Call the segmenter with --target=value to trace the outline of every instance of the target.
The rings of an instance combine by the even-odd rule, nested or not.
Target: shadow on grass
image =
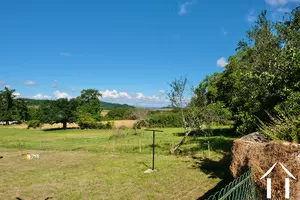
[[[234,132],[234,129],[229,127],[225,127],[221,128],[217,128],[207,129],[197,131],[193,131],[188,135],[191,137],[208,136],[219,136],[234,137],[236,136]],[[185,135],[185,133],[183,132],[173,133],[174,136],[179,136],[181,137]]]
[[[208,198],[212,195],[219,191],[231,182],[233,179],[229,169],[231,161],[231,154],[227,153],[225,155],[225,152],[223,158],[219,161],[215,161],[207,158],[203,159],[199,159],[199,160],[195,162],[194,167],[196,167],[200,169],[200,170],[210,176],[208,177],[211,178],[217,178],[222,179],[216,186],[208,191],[202,196],[197,199],[199,200],[203,200]]]
[[[76,127],[75,127],[71,127],[69,128],[65,128],[67,129],[61,128],[52,128],[44,129],[42,130],[46,132],[51,131],[64,130],[68,130],[81,129]]]

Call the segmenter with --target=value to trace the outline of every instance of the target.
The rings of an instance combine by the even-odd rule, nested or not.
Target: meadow
[[[18,129],[0,127],[0,153],[3,157],[0,161],[0,170],[1,174],[0,185],[0,199],[74,199],[199,199],[206,197],[228,178],[228,167],[230,162],[228,158],[233,139],[221,136],[201,137],[191,136],[176,155],[170,154],[170,148],[182,139],[182,128],[165,128],[163,133],[156,133],[155,156],[155,167],[157,171],[146,175],[144,171],[151,168],[152,156],[152,132],[141,130],[135,131],[131,129],[119,130],[84,130],[76,129],[60,130]],[[39,154],[39,158],[26,159],[26,154]]]

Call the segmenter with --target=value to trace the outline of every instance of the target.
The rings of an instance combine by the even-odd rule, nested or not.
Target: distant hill
[[[105,102],[101,101],[100,104],[101,104],[101,108],[107,110],[109,110],[115,108],[134,108],[134,106],[131,106],[127,104],[123,104],[113,103]],[[31,99],[27,98],[20,98],[24,100],[28,107],[29,106],[39,106],[43,104],[46,100]]]
[[[127,104],[123,104],[113,103],[105,102],[101,101],[100,104],[103,109],[105,109],[109,110],[115,108],[133,108],[135,107]]]

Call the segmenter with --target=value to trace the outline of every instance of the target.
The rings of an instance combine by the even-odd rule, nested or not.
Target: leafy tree
[[[236,120],[236,131],[241,134],[248,133],[257,129],[257,117],[263,121],[268,119],[267,113],[276,114],[274,108],[278,105],[288,100],[293,93],[300,91],[300,50],[298,45],[300,40],[299,33],[299,7],[290,14],[289,19],[282,22],[274,23],[267,19],[267,12],[263,11],[259,16],[257,21],[251,30],[247,34],[248,40],[239,42],[236,54],[229,59],[229,63],[216,84],[218,92],[217,100],[224,102],[231,110]]]
[[[99,120],[100,120],[101,116],[101,109],[100,102],[99,98],[102,96],[97,89],[87,89],[87,90],[83,90],[82,89],[81,94],[77,99],[79,103],[78,112],[81,117],[84,115],[91,115],[94,119]]]
[[[15,90],[13,89],[11,90],[6,87],[5,86],[4,91],[0,91],[0,121],[5,121],[7,126],[8,124],[9,126],[9,121],[15,121],[22,120],[26,120],[27,116],[27,108],[24,102],[20,99],[15,99],[16,95],[14,95]]]
[[[67,127],[67,123],[71,123],[76,121],[76,110],[78,106],[78,102],[76,99],[72,99],[68,100],[67,98],[62,98],[55,101],[47,100],[41,107],[41,114],[40,118],[41,122],[53,124],[54,123],[63,123],[63,128],[66,129]]]
[[[127,117],[125,115],[128,110],[129,109],[121,108],[117,108],[110,110],[106,116],[109,119],[113,119],[117,120],[124,119]]]

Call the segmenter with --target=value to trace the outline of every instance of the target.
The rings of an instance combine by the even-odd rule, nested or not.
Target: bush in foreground
[[[41,120],[31,120],[27,122],[27,127],[28,129],[33,128],[38,128],[42,127],[43,124],[39,121]]]

